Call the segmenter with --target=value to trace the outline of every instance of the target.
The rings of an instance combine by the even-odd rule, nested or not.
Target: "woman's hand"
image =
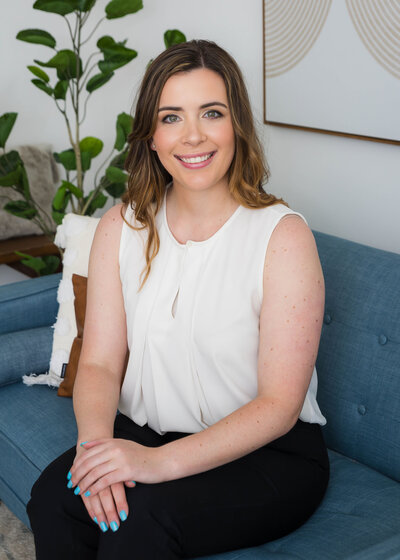
[[[168,478],[164,475],[165,465],[162,459],[162,447],[153,448],[144,446],[132,441],[121,439],[107,438],[81,444],[85,452],[78,454],[71,469],[71,481],[76,493],[86,497],[94,497],[114,484],[126,482],[126,484],[134,486],[135,482],[152,483],[162,482]]]
[[[125,488],[123,483],[119,482],[108,487],[103,490],[97,495],[90,496],[80,495],[91,519],[98,524],[103,533],[107,531],[110,526],[114,532],[118,529],[121,521],[125,521],[129,514],[129,507],[126,498]],[[72,473],[77,463],[85,453],[84,447],[78,447],[73,466],[68,476],[71,474],[68,485],[73,488]],[[135,483],[128,480],[125,484],[129,487],[134,487]]]

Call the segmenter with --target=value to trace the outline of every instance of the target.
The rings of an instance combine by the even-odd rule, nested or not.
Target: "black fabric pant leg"
[[[304,523],[317,507],[325,491],[329,475],[329,465],[320,427],[299,421],[289,433],[268,445],[242,458],[207,472],[177,480],[152,485],[138,484],[134,489],[126,489],[130,512],[128,518],[116,533],[108,532],[103,534],[90,519],[80,499],[67,490],[68,499],[53,480],[61,478],[64,489],[73,453],[69,452],[60,458],[47,469],[34,487],[28,510],[35,535],[38,560],[54,559],[54,549],[59,543],[57,558],[92,559],[104,560],[112,558],[150,560],[172,560],[195,557],[259,544],[281,537]],[[171,433],[160,436],[145,425],[142,429],[121,414],[117,419],[115,435],[151,446],[161,445],[188,434]],[[57,510],[58,520],[45,532],[46,519],[55,519],[54,509]],[[42,504],[54,504],[48,507],[53,513],[40,512]],[[65,500],[62,506],[55,506],[53,501]],[[40,502],[45,488],[48,498]]]

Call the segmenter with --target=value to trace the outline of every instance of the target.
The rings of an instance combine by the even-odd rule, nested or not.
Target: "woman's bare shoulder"
[[[101,259],[112,258],[117,256],[121,234],[122,228],[124,222],[123,217],[125,213],[126,206],[121,203],[114,206],[107,211],[105,213],[101,218],[95,232],[92,249],[92,255],[100,256]]]

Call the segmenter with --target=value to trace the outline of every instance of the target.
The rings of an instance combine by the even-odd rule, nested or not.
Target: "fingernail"
[[[72,476],[71,472],[68,472],[67,476],[67,480],[70,480]]]
[[[119,514],[121,520],[124,521],[127,519],[127,515],[125,511],[123,510],[121,510]]]
[[[136,485],[136,483],[133,479],[131,482]]]
[[[74,491],[74,494],[77,495],[80,493],[80,489],[79,486],[77,486]]]
[[[113,532],[116,532],[119,528],[118,524],[114,521],[113,520],[110,524],[110,526]]]
[[[80,445],[81,447],[85,445],[85,444],[89,442],[86,441],[84,443],[83,441]]]
[[[108,529],[108,527],[106,523],[105,522],[101,522],[100,525],[101,530],[104,532],[106,532]]]
[[[91,493],[92,492],[89,491],[85,492],[84,496],[85,495],[87,497],[89,497]]]
[[[67,483],[67,487],[70,488],[74,487],[73,486],[73,484],[71,480]]]
[[[96,524],[98,524],[98,522],[97,517],[94,517],[93,519]]]

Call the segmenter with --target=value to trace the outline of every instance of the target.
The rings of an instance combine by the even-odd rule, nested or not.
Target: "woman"
[[[300,526],[319,505],[328,483],[329,465],[320,427],[325,421],[316,403],[316,360],[324,303],[323,277],[313,237],[303,218],[261,188],[268,176],[242,76],[234,60],[213,42],[192,41],[166,49],[147,69],[139,93],[127,164],[130,175],[126,204],[112,207],[99,222],[90,256],[87,309],[83,346],[74,393],[74,407],[78,428],[78,444],[49,466],[34,485],[28,511],[35,537],[37,558],[160,559],[190,558],[255,545],[280,537]]]

